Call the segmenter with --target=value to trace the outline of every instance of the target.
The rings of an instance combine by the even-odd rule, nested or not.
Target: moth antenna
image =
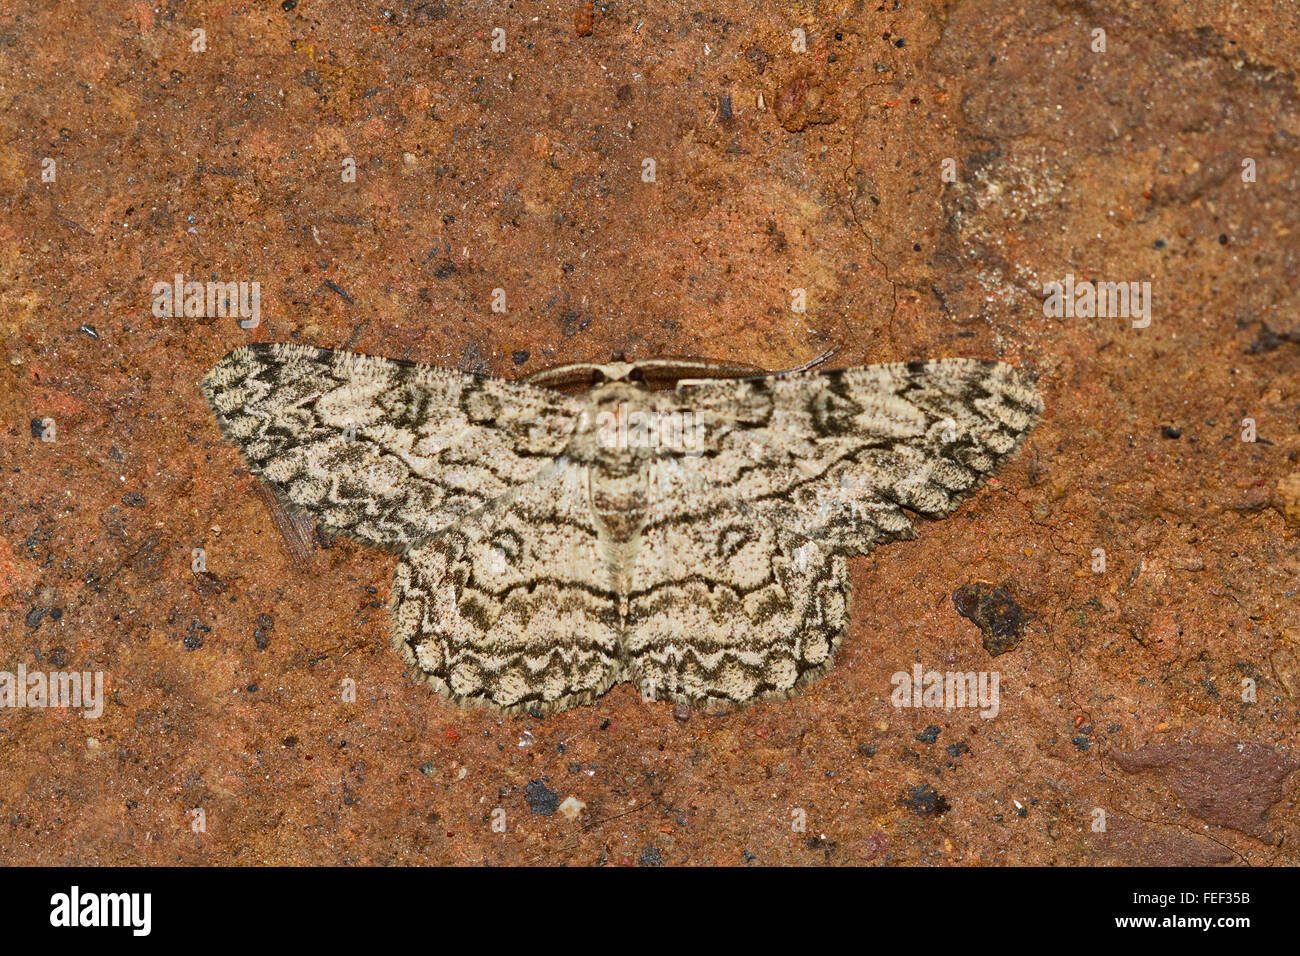
[[[820,355],[799,366],[772,373],[781,375],[790,374],[795,374],[809,370],[824,363],[838,352],[840,347],[836,346],[829,349]]]

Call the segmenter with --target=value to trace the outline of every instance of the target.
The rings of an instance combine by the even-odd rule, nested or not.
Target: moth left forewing
[[[557,392],[412,363],[288,344],[256,344],[235,349],[213,368],[202,385],[224,433],[241,451],[253,472],[270,483],[284,504],[315,520],[331,532],[345,534],[370,545],[400,551],[461,516],[482,507],[528,480],[562,451],[577,422],[580,405]]]

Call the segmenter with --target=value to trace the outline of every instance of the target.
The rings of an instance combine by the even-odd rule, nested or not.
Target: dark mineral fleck
[[[192,622],[183,640],[184,647],[189,651],[197,650],[203,646],[204,636],[206,633],[210,632],[211,628],[203,624],[195,618]]]
[[[551,790],[540,780],[533,780],[526,785],[525,792],[526,800],[532,813],[542,815],[551,816],[557,811],[560,801],[559,796]]]
[[[936,791],[928,784],[923,784],[909,790],[906,796],[900,799],[901,804],[919,815],[941,815],[951,808],[946,799]]]
[[[263,613],[258,615],[256,619],[254,635],[255,645],[258,650],[265,650],[269,645],[269,637],[274,625],[274,621],[270,614]]]
[[[952,600],[957,611],[981,628],[984,633],[983,646],[990,655],[994,657],[1015,649],[1021,641],[1027,615],[1007,590],[980,582],[966,584],[952,593]]]
[[[662,854],[657,847],[651,845],[643,849],[639,856],[638,865],[643,866],[663,866]]]

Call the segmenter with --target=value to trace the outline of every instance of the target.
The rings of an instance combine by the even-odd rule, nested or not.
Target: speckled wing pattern
[[[1043,408],[1027,375],[1000,362],[954,359],[749,378],[681,381],[673,391],[649,391],[622,380],[600,384],[580,396],[424,366],[299,346],[258,344],[233,351],[204,379],[204,390],[226,435],[285,502],[335,531],[402,554],[392,592],[392,639],[416,675],[456,702],[510,710],[553,710],[590,701],[620,680],[631,680],[647,699],[733,706],[791,693],[827,669],[847,628],[850,592],[846,558],[912,532],[911,514],[942,518],[1019,447]],[[653,425],[672,419],[697,425],[697,442],[606,440],[609,417],[631,409]]]
[[[682,389],[689,409],[709,427],[710,455],[682,460],[701,485],[717,487],[781,527],[848,554],[866,553],[883,541],[914,536],[908,511],[933,519],[945,517],[1018,448],[1044,409],[1033,382],[1020,370],[1001,362],[968,358],[890,364],[744,381],[710,381]]]
[[[581,408],[561,394],[450,370],[344,352],[286,344],[254,344],[235,349],[210,371],[201,385],[226,437],[240,450],[253,472],[272,486],[284,503],[316,520],[329,532],[347,535],[365,544],[398,552],[525,483],[563,451]]]
[[[845,557],[868,552],[881,542],[915,535],[909,512],[935,519],[946,516],[1020,445],[1043,410],[1032,380],[1010,365],[992,361],[949,359],[740,380],[716,380],[678,385],[678,409],[703,424],[703,454],[662,454],[658,462],[661,496],[641,536],[626,644],[629,670],[646,694],[679,700],[739,703],[765,696],[789,694],[828,669],[847,626],[850,588]]]
[[[622,677],[620,600],[587,499],[583,471],[562,459],[517,491],[416,545],[397,568],[393,593],[393,641],[419,676],[455,701],[507,708],[536,706],[555,710],[595,698]]]
[[[724,488],[699,482],[683,461],[666,461],[659,465],[659,496],[640,535],[631,582],[625,641],[628,675],[645,697],[708,705],[736,705],[775,695],[787,695],[828,669],[848,621],[850,590],[846,557],[770,520],[754,508],[730,496]]]

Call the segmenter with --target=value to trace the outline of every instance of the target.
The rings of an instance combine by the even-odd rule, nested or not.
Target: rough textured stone
[[[1118,813],[1110,813],[1107,818],[1106,830],[1095,837],[1103,855],[1121,864],[1135,866],[1202,866],[1226,864],[1234,861],[1235,855],[1229,849],[1206,836],[1174,826],[1154,826]]]
[[[1268,829],[1266,815],[1268,808],[1284,797],[1283,782],[1288,775],[1300,768],[1300,760],[1265,745],[1250,743],[1201,744],[1180,743],[1167,745],[1151,744],[1132,751],[1115,751],[1111,757],[1119,767],[1130,773],[1148,772],[1159,784],[1166,786],[1185,804],[1189,812],[1209,822],[1234,829],[1267,843],[1278,843],[1278,837]]]
[[[1013,864],[1217,861],[1220,845],[1251,865],[1300,865],[1300,781],[1282,771],[1300,750],[1297,537],[1278,487],[1300,467],[1300,336],[1294,277],[1300,272],[1300,7],[1291,0],[941,0],[808,6],[806,53],[792,52],[788,8],[766,4],[590,5],[591,35],[575,9],[432,2],[101,4],[13,0],[0,8],[0,203],[0,670],[45,667],[52,649],[105,674],[105,713],[93,721],[33,710],[0,711],[0,844],[6,864],[291,864],[636,863],[650,846],[668,863]],[[1049,409],[1021,456],[951,518],[852,564],[855,616],[834,670],[798,698],[682,722],[628,688],[544,722],[451,709],[407,679],[386,644],[392,559],[339,540],[296,568],[269,507],[212,421],[196,383],[221,355],[248,340],[311,343],[517,377],[562,361],[683,353],[786,368],[838,347],[833,364],[979,355],[1034,368]],[[1001,672],[999,715],[891,706],[891,674],[924,670]],[[151,288],[174,277],[261,282],[261,325],[245,330],[233,316],[154,317]],[[1076,279],[1152,282],[1152,320],[1044,316],[1044,282]],[[1034,614],[1016,651],[991,659],[949,595],[969,581],[997,582]],[[524,787],[538,779],[589,804],[580,822],[525,811]],[[1143,827],[1109,850],[1087,828],[1091,808],[1106,807]],[[897,801],[926,781],[952,804],[945,814],[917,814]],[[1212,802],[1182,763],[1241,793],[1239,810]],[[201,805],[214,825],[197,838],[186,813]],[[1198,740],[1249,742],[1236,757]],[[1089,48],[1097,24],[1107,25],[1107,53]],[[508,30],[505,54],[489,49],[496,25]],[[203,27],[209,50],[191,52],[190,30]],[[103,741],[101,757],[85,760],[87,735]],[[1248,416],[1264,441],[1240,440]],[[1147,747],[1190,747],[1158,760]],[[808,852],[814,835],[837,852]],[[959,760],[940,748],[968,740]]]

